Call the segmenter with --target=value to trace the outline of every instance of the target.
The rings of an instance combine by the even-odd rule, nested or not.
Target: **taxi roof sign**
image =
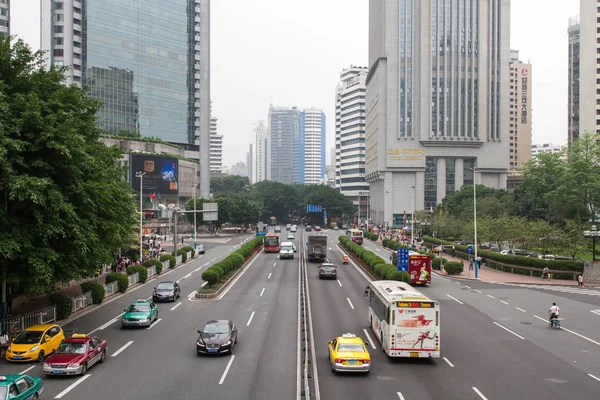
[[[87,335],[85,334],[79,334],[75,333],[70,336],[74,339],[83,339],[87,338]]]
[[[0,381],[5,381],[6,379],[6,377],[4,376],[0,376]]]
[[[343,334],[342,337],[347,338],[355,338],[356,336],[355,334],[349,333],[345,333],[347,334]]]
[[[144,299],[139,299],[135,302],[148,302],[148,300]]]

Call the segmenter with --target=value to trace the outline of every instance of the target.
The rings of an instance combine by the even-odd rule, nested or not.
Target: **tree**
[[[211,190],[214,194],[216,198],[219,195],[223,194],[236,193],[234,194],[248,193],[250,190],[250,182],[248,177],[244,177],[236,175],[222,175],[211,177]]]
[[[132,242],[134,229],[137,219],[136,207],[129,184],[124,179],[125,170],[119,165],[120,149],[107,147],[99,141],[100,131],[96,123],[96,115],[100,104],[77,87],[64,85],[64,69],[58,68],[44,69],[43,53],[33,52],[21,39],[11,44],[8,38],[0,42],[0,255],[0,270],[11,284],[19,286],[29,293],[43,293],[52,283],[92,276],[100,264],[112,261],[118,248]]]
[[[481,185],[477,185],[477,213],[478,217],[490,216],[495,217],[505,214],[513,214],[514,210],[514,200],[512,195],[505,190],[491,188]],[[444,213],[457,218],[466,219],[473,219],[473,186],[466,185],[459,190],[445,197],[437,210],[441,209]]]
[[[585,251],[586,248],[585,243],[585,238],[583,235],[584,228],[583,225],[574,220],[567,220],[562,230],[560,245],[561,249],[565,251],[574,259],[579,252]]]
[[[184,208],[189,211],[194,211],[194,200],[196,203],[196,210],[202,210],[204,203],[218,203],[218,220],[214,223],[221,224],[227,223],[242,224],[255,223],[260,220],[262,213],[262,208],[260,203],[251,199],[244,195],[235,195],[231,194],[227,196],[218,197],[213,200],[209,200],[200,198],[192,198],[187,201]],[[197,225],[203,224],[203,213],[197,213]],[[192,213],[186,213],[186,221],[193,223],[194,218]]]

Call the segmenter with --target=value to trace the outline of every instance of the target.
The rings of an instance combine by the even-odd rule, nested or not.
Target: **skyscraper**
[[[255,182],[258,182],[270,179],[270,172],[267,167],[270,153],[269,140],[269,129],[265,122],[266,121],[259,121],[254,130],[255,136]]]
[[[248,152],[246,154],[246,167],[247,169],[246,174],[251,184],[255,183],[254,166],[254,147],[252,143],[250,143]]]
[[[90,94],[103,102],[104,108],[99,114],[99,124],[108,131],[124,130],[138,132],[144,137],[156,137],[166,141],[184,145],[188,149],[197,151],[200,165],[199,180],[200,187],[199,196],[208,198],[210,187],[209,169],[210,93],[210,28],[209,24],[210,0],[172,0],[167,3],[141,0],[65,0],[61,1],[41,0],[41,49],[48,51],[48,65],[69,66],[65,83],[90,86]]]
[[[580,29],[579,66],[579,136],[586,132],[596,133],[600,131],[600,105],[597,100],[597,95],[600,91],[600,55],[597,42],[597,33],[600,28],[600,9],[596,0],[580,0],[580,17],[579,25]]]
[[[510,142],[509,159],[510,172],[516,172],[526,162],[531,158],[532,134],[532,66],[530,63],[524,63],[519,60],[519,54],[517,50],[511,50],[510,71],[510,109],[514,112],[510,114],[510,121],[509,138]]]
[[[267,179],[278,182],[288,184],[299,182],[299,169],[300,131],[299,127],[300,117],[300,111],[295,107],[291,108],[287,107],[275,107],[271,105],[269,111],[269,156],[267,159],[267,167],[269,174]]]
[[[447,195],[473,182],[496,188],[506,188],[509,154],[509,68],[510,0],[449,0],[443,1],[371,0],[369,14],[369,74],[367,78],[366,157],[365,174],[370,185],[371,219],[377,224],[402,226],[403,215],[434,207]]]
[[[218,119],[215,117],[210,117],[210,168],[211,174],[221,174],[223,171],[223,135],[218,134]]]
[[[8,36],[10,33],[10,0],[0,0],[0,38],[3,36]]]
[[[365,178],[365,150],[366,80],[369,68],[352,66],[342,71],[340,75],[340,81],[336,89],[336,130],[335,134],[336,148],[336,187],[355,204],[358,205],[359,199],[359,193],[368,192],[369,186]],[[362,214],[366,215],[366,210]]]
[[[569,144],[579,138],[580,89],[580,28],[578,16],[569,17],[568,38],[568,139]]]
[[[299,123],[300,141],[298,157],[299,169],[297,182],[307,184],[321,184],[325,175],[325,164],[326,120],[325,115],[320,109],[310,108],[302,111],[299,115],[300,120]]]

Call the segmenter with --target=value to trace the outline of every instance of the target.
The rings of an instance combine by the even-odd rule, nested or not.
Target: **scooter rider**
[[[559,307],[557,306],[555,302],[553,302],[553,304],[550,308],[549,312],[550,316],[550,323],[552,323],[552,320],[558,318],[560,311]]]

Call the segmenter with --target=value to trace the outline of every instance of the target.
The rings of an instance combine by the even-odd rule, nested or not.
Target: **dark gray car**
[[[320,265],[319,272],[319,279],[337,279],[337,268],[334,264],[326,263],[325,263]]]

